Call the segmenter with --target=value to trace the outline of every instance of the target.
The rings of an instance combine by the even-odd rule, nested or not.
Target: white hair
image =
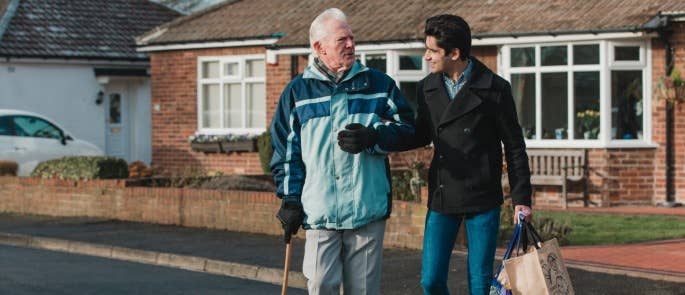
[[[314,43],[323,39],[327,36],[329,32],[325,26],[328,21],[332,20],[336,20],[347,23],[347,17],[340,9],[336,8],[329,8],[324,11],[315,18],[311,24],[309,37],[310,39],[310,45],[315,55]]]

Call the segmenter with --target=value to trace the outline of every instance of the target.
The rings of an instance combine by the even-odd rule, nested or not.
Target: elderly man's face
[[[315,49],[320,60],[331,70],[337,72],[344,71],[352,67],[355,61],[355,47],[354,38],[350,27],[347,23],[336,20],[330,20],[325,24],[328,34],[325,38],[315,43]]]

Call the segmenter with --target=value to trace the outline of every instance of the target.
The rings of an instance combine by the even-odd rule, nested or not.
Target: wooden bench
[[[584,202],[584,206],[588,205],[587,183],[588,173],[586,157],[586,150],[562,150],[540,149],[528,149],[527,151],[531,175],[531,185],[544,185],[561,186],[562,192],[562,205],[565,210],[568,202],[567,191],[567,185],[571,182],[580,182],[583,186],[583,194],[581,198]]]
[[[586,182],[587,176],[587,171],[586,150],[555,150],[529,149],[527,151],[531,173],[531,185],[552,185],[561,186],[562,190],[562,205],[565,210],[568,202],[567,191],[567,186],[569,182],[581,182],[583,186],[583,193],[582,200],[584,200],[584,205],[587,206],[587,186]]]

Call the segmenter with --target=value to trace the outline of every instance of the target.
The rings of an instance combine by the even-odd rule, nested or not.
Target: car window
[[[9,136],[13,135],[12,126],[11,121],[9,116],[2,116],[4,117],[0,117],[0,135],[4,135]]]
[[[14,116],[15,131],[17,136],[60,139],[61,137],[61,131],[57,127],[46,121],[42,119],[30,116]]]

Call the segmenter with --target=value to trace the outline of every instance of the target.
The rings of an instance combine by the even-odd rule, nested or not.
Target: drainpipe
[[[670,207],[676,207],[683,205],[675,202],[674,163],[675,165],[673,142],[674,144],[674,107],[672,103],[666,103],[666,191],[666,201],[658,203],[657,206]],[[669,27],[671,20],[669,16],[660,13],[645,25],[645,28],[650,28],[654,30],[658,33],[659,40],[664,44],[665,54],[665,75],[670,75],[674,67],[674,51],[670,38],[673,32]]]
[[[299,62],[299,55],[291,55],[291,67],[290,69],[291,79],[295,78],[299,73],[298,74]]]

